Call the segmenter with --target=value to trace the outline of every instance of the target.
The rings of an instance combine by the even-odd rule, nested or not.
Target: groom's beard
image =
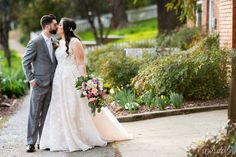
[[[49,32],[54,35],[56,34],[57,30],[50,30]]]

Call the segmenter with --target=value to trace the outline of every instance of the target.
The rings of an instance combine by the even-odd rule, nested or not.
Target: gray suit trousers
[[[27,144],[34,145],[35,145],[39,137],[39,142],[41,136],[44,123],[49,106],[51,98],[52,88],[51,84],[50,86],[43,87],[37,86],[38,87],[33,87],[30,100],[30,110],[28,118],[27,138]]]

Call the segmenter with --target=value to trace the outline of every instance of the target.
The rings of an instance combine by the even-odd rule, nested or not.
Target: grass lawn
[[[125,28],[113,30],[111,30],[110,35],[116,35],[125,36],[125,38],[121,40],[117,41],[120,42],[133,41],[147,39],[154,39],[157,35],[157,22],[156,18],[154,19],[143,21],[137,22],[129,24],[129,26]],[[78,33],[82,40],[94,40],[94,38],[91,30],[89,30],[85,32],[80,32]]]

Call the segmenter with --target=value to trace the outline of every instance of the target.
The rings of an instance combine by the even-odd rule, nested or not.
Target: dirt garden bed
[[[1,98],[0,101],[0,128],[3,127],[4,122],[19,109],[21,104],[22,104],[23,100],[23,98],[19,99],[15,98],[8,99],[4,98]]]
[[[132,111],[130,112],[127,110],[123,110],[119,105],[115,103],[111,103],[108,107],[113,114],[117,117],[132,115],[132,114],[145,113],[160,111],[162,111],[158,108],[151,108],[145,105],[141,105],[136,111]],[[206,101],[185,101],[183,106],[182,109],[194,108],[199,107],[205,107],[219,105],[227,105],[228,103],[228,99],[226,98],[222,99],[217,99]],[[176,110],[171,106],[167,106],[165,110],[161,110],[164,111],[171,111]]]
[[[21,104],[23,103],[24,97],[23,97],[19,99],[14,98],[10,99],[1,99],[2,102],[0,108],[0,128],[3,127],[4,122],[19,109]],[[136,111],[130,111],[122,109],[118,104],[114,103],[110,103],[112,104],[108,105],[109,110],[117,117],[123,117],[127,116],[148,113],[153,113],[157,111],[162,111],[158,108],[151,108],[145,105],[141,105]],[[217,99],[206,101],[185,101],[183,106],[182,109],[187,109],[201,107],[207,107],[219,105],[227,105],[227,99],[225,98],[223,99]],[[164,111],[174,111],[177,109],[175,109],[171,106],[167,106],[165,110],[161,110]],[[8,105],[3,105],[6,104]]]

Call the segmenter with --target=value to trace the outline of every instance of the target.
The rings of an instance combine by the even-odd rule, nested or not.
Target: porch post
[[[230,95],[229,99],[228,116],[229,120],[233,121],[231,122],[236,122],[236,56],[232,57],[232,71],[231,82]],[[235,49],[236,49],[236,0],[232,0],[232,48]]]

